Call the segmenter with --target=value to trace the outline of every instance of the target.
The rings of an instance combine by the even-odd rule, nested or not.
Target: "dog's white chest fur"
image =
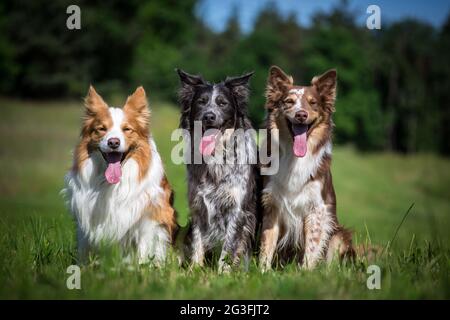
[[[122,165],[122,175],[120,183],[112,185],[106,182],[104,175],[106,164],[99,152],[94,152],[79,172],[70,171],[65,178],[66,185],[65,192],[69,208],[76,219],[78,230],[78,237],[79,245],[95,246],[104,241],[118,242],[122,244],[133,242],[139,247],[143,233],[162,233],[163,229],[151,220],[142,219],[145,210],[151,204],[156,204],[163,193],[161,182],[163,175],[162,163],[153,141],[151,139],[152,157],[151,164],[146,175],[139,181],[139,168],[137,162],[131,158]],[[155,234],[155,236],[165,238],[168,236]]]
[[[304,238],[303,229],[303,225],[304,219],[308,214],[327,209],[321,194],[323,184],[319,181],[309,179],[315,176],[322,162],[324,155],[331,154],[331,143],[329,142],[313,155],[309,149],[304,158],[300,158],[293,156],[292,151],[288,149],[293,145],[288,143],[280,146],[280,170],[276,175],[270,176],[269,180],[263,192],[270,195],[272,199],[277,205],[287,230],[286,237],[280,240],[279,246],[283,246],[291,241],[297,242]]]
[[[270,181],[265,189],[269,188],[272,195],[277,197],[283,203],[288,200],[287,204],[292,211],[297,215],[302,215],[306,213],[303,211],[311,206],[323,204],[322,196],[320,195],[322,186],[319,181],[310,181],[311,177],[315,176],[322,162],[324,155],[331,154],[331,143],[328,143],[313,155],[309,150],[304,157],[300,158],[293,156],[287,148],[292,147],[288,145],[281,146],[280,165],[281,170],[275,175],[270,177]]]

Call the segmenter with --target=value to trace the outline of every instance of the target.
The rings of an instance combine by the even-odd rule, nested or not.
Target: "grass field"
[[[114,251],[99,258],[101,263],[93,263],[82,267],[81,290],[67,290],[66,285],[66,268],[75,262],[76,252],[75,247],[74,224],[66,210],[59,192],[63,186],[63,177],[71,162],[71,151],[77,140],[82,107],[82,103],[29,103],[2,99],[0,103],[0,134],[3,143],[0,152],[0,298],[14,299],[19,298],[76,298],[201,299],[240,298],[335,299],[393,299],[450,298],[449,266],[450,246],[450,160],[431,155],[404,156],[392,154],[360,154],[350,148],[336,147],[334,151],[333,171],[338,203],[338,215],[342,223],[354,229],[356,242],[386,245],[392,238],[407,209],[414,203],[412,210],[400,229],[396,238],[385,254],[372,263],[381,266],[381,290],[368,290],[366,284],[368,263],[362,260],[353,265],[321,266],[313,271],[300,270],[293,264],[283,270],[260,274],[253,261],[249,273],[238,272],[230,275],[219,275],[212,267],[201,270],[183,270],[172,261],[163,269],[153,269],[146,266],[129,267],[122,265]],[[174,106],[156,103],[153,108],[153,133],[165,164],[169,179],[176,192],[176,205],[181,226],[186,224],[188,213],[186,195],[185,168],[170,163],[171,148],[175,143],[170,141],[170,132],[178,125],[178,111]]]

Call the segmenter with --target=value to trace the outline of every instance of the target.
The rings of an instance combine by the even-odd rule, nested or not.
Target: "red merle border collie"
[[[335,254],[342,256],[354,256],[351,240],[351,233],[339,225],[336,213],[336,199],[332,181],[331,169],[332,133],[333,123],[331,118],[334,108],[336,93],[336,70],[330,70],[322,75],[314,77],[310,86],[301,86],[295,85],[292,77],[285,74],[279,67],[273,66],[270,70],[266,91],[267,129],[271,132],[278,128],[278,138],[273,140],[279,145],[280,156],[278,173],[271,176],[265,176],[262,199],[263,211],[263,224],[261,238],[260,263],[262,270],[271,269],[274,256],[278,254],[280,261],[291,260],[295,257],[303,267],[309,269],[314,268],[321,259],[331,260]]]

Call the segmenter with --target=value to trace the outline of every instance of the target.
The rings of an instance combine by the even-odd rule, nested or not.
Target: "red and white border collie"
[[[135,248],[139,262],[144,263],[150,259],[159,264],[165,260],[167,250],[173,240],[177,228],[175,211],[172,206],[172,191],[165,175],[162,163],[154,142],[148,130],[150,113],[144,88],[140,87],[128,98],[123,108],[109,107],[91,85],[85,101],[85,116],[83,121],[80,140],[75,150],[73,167],[65,177],[66,186],[65,191],[69,208],[76,219],[79,256],[82,261],[90,251],[103,242],[118,242],[124,250]]]
[[[278,173],[271,176],[264,176],[264,185],[262,198],[263,210],[263,226],[261,242],[260,264],[263,270],[271,268],[274,255],[278,253],[282,261],[296,257],[304,268],[313,268],[323,257],[330,261],[337,251],[340,256],[354,255],[351,240],[351,233],[339,225],[336,213],[336,200],[331,173],[332,131],[333,123],[331,118],[334,108],[336,93],[336,70],[331,70],[322,75],[313,78],[311,86],[301,86],[295,85],[292,77],[287,75],[279,68],[275,66],[270,69],[266,92],[267,127],[272,134],[278,129],[278,136],[274,135],[274,141],[278,144],[280,156]]]

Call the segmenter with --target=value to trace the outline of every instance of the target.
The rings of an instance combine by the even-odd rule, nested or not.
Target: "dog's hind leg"
[[[277,246],[280,230],[279,211],[274,205],[265,206],[263,220],[262,230],[261,237],[261,241],[259,263],[261,268],[263,272],[271,269],[273,259]]]

